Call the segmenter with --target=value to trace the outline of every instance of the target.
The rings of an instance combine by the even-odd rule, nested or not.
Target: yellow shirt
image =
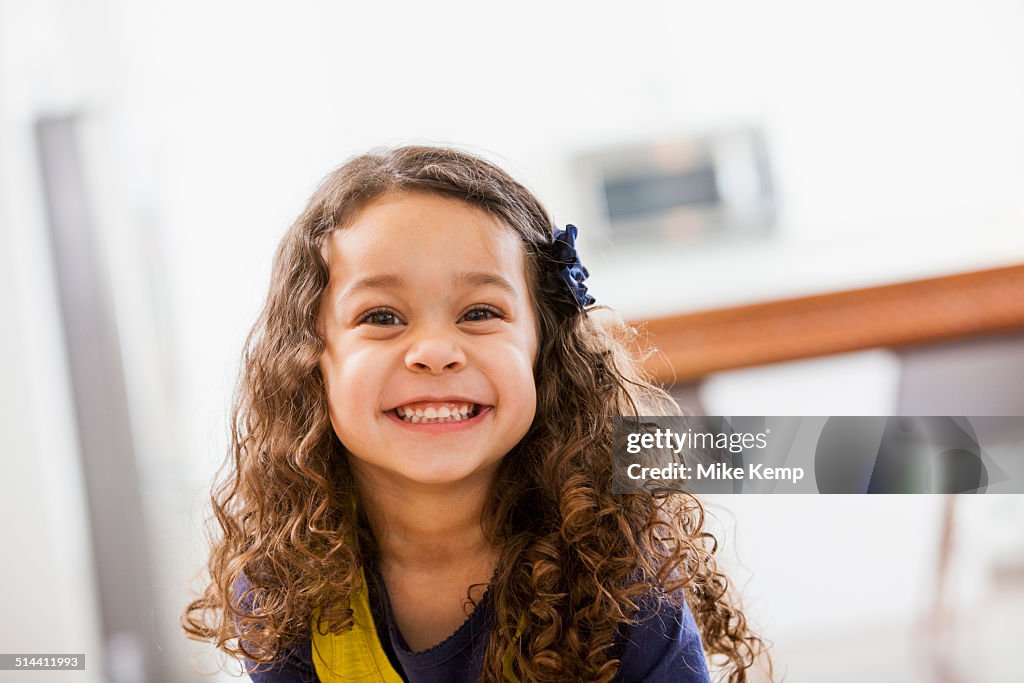
[[[365,574],[360,570],[360,585],[352,592],[351,603],[353,625],[352,629],[342,634],[320,634],[315,626],[321,610],[315,609],[312,618],[312,657],[320,683],[348,683],[358,681],[362,683],[402,683],[402,678],[392,666],[378,636],[370,606],[368,589]],[[518,683],[512,669],[513,655],[511,647],[503,654],[503,672],[506,680]],[[516,635],[521,635],[522,624]]]

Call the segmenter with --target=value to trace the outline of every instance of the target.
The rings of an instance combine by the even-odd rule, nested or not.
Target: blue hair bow
[[[578,233],[577,227],[571,224],[566,224],[566,230],[555,229],[552,242],[552,254],[557,263],[557,276],[569,286],[580,308],[595,303],[595,298],[587,293],[587,288],[582,282],[590,275],[580,261],[575,245],[575,240]]]

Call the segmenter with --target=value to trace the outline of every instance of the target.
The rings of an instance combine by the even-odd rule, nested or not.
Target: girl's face
[[[326,345],[319,364],[326,383],[331,421],[357,476],[383,482],[435,484],[487,479],[494,474],[502,457],[522,439],[535,417],[536,397],[533,369],[538,347],[538,325],[525,275],[524,250],[515,233],[482,210],[459,201],[430,193],[387,193],[368,204],[349,227],[333,231],[324,248],[331,275],[319,316]]]

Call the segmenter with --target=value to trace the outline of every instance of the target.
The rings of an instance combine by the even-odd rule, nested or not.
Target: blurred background
[[[230,681],[214,649],[185,640],[177,618],[202,580],[209,484],[227,449],[227,414],[243,341],[261,306],[276,244],[322,176],[349,157],[379,145],[432,143],[458,146],[494,160],[535,191],[559,221],[577,223],[592,294],[633,322],[661,319],[682,328],[696,313],[1001,268],[993,286],[1010,309],[1024,300],[1017,269],[1024,261],[1024,8],[1020,0],[813,2],[807,0],[597,3],[344,3],[310,0],[279,4],[222,0],[0,0],[0,512],[4,558],[0,569],[0,652],[87,654],[85,672],[0,672],[0,681]],[[709,501],[724,560],[756,626],[775,644],[776,671],[788,681],[1015,681],[1021,675],[1008,651],[1024,633],[1024,509],[1018,496],[724,496]],[[675,365],[664,377],[684,405],[714,415],[1024,415],[1024,330],[1013,316],[922,344],[823,344],[779,362],[698,368]],[[929,316],[970,317],[973,307],[946,307],[939,302]]]

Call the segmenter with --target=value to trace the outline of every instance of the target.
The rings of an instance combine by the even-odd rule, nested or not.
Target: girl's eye
[[[502,317],[501,313],[492,308],[484,306],[479,306],[466,313],[464,317],[470,322],[482,322],[490,319]]]
[[[375,325],[382,326],[392,326],[398,323],[399,319],[395,313],[387,309],[374,309],[365,314],[360,320],[360,322],[368,322]]]

